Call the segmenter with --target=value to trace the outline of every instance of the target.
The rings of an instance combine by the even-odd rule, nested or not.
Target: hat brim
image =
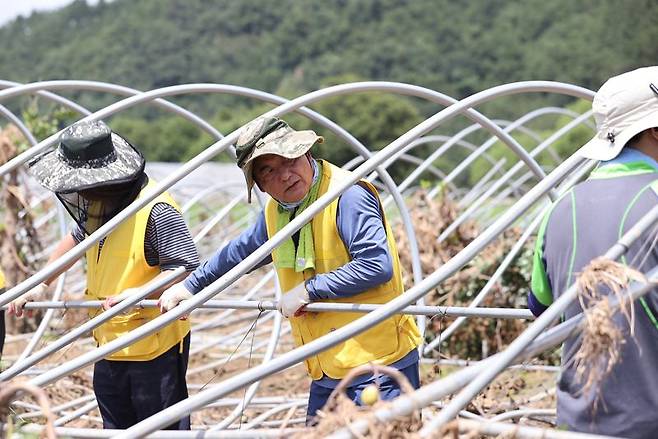
[[[578,154],[583,157],[594,160],[605,161],[612,160],[618,155],[629,140],[637,134],[649,128],[658,127],[658,110],[635,122],[619,133],[615,136],[614,143],[607,138],[607,131],[598,131],[594,137],[579,149]]]
[[[142,155],[124,139],[118,135],[114,133],[111,134],[116,156],[115,160],[100,167],[74,167],[68,164],[62,157],[59,148],[41,155],[29,164],[29,172],[42,186],[56,193],[69,193],[111,184],[116,184],[130,181],[143,171],[145,163]]]
[[[313,130],[306,130],[304,131],[293,131],[277,139],[277,142],[265,142],[261,145],[256,146],[252,154],[242,167],[247,186],[247,194],[248,202],[251,202],[251,192],[254,185],[253,172],[253,163],[256,158],[266,155],[276,155],[288,158],[296,158],[305,154],[316,143],[321,143],[325,140],[322,136],[318,136]],[[289,147],[281,147],[281,145],[288,145]]]

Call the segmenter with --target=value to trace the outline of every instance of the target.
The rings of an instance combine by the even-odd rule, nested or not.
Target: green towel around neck
[[[289,268],[293,269],[297,272],[315,268],[315,257],[312,224],[312,220],[301,228],[299,232],[299,239],[296,253],[292,238],[289,238],[273,251],[274,255],[275,265],[278,268]],[[281,205],[277,205],[277,231],[282,229],[285,226],[298,214],[302,212],[317,199],[322,175],[321,162],[318,162],[318,176],[317,181],[313,183],[306,197],[293,214],[288,210],[284,209]]]

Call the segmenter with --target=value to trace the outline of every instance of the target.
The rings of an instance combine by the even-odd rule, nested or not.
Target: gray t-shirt
[[[592,178],[578,185],[556,203],[538,237],[540,244],[535,256],[535,269],[533,273],[533,298],[546,306],[563,293],[592,259],[604,253],[658,202],[658,196],[651,186],[658,181],[658,163],[635,151],[629,151],[613,162],[607,162],[596,170]],[[651,291],[643,300],[634,302],[634,340],[629,335],[629,326],[624,317],[618,315],[615,320],[625,333],[626,341],[621,348],[621,362],[616,365],[609,376],[586,395],[581,390],[581,385],[575,378],[573,358],[580,345],[580,338],[575,336],[565,340],[562,355],[562,372],[558,382],[557,395],[558,424],[576,431],[634,438],[658,438],[658,393],[653,387],[657,381],[655,375],[658,371],[658,328],[655,317],[658,306],[658,291]],[[653,227],[631,246],[623,260],[628,265],[645,272],[658,265],[657,228]],[[564,318],[569,318],[583,311],[576,301],[567,310]],[[597,395],[600,400],[593,411]],[[541,283],[542,271],[545,281]]]

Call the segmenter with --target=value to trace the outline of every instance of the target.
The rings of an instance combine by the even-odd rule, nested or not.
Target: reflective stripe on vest
[[[377,364],[388,365],[402,358],[420,343],[420,334],[412,316],[397,315],[385,320],[374,327],[305,361],[308,372],[314,380],[320,379],[323,374],[334,379],[342,378],[354,367],[371,362]],[[318,273],[329,273],[352,260],[339,234],[336,222],[338,203],[337,199],[313,218],[312,222],[316,269],[298,273],[291,269],[277,269],[277,275],[284,293]],[[361,313],[322,312],[324,313],[306,313],[299,317],[290,317],[293,336],[296,346],[308,343],[363,316]],[[402,279],[398,254],[392,232],[388,223],[384,221],[389,250],[393,265],[393,277],[387,282],[351,297],[324,301],[328,302],[361,303],[379,304],[388,302],[403,293]],[[318,196],[322,195],[342,181],[349,177],[350,173],[323,161],[321,181]],[[277,232],[276,226],[277,208],[276,201],[270,199],[265,210],[268,238]],[[360,183],[378,197],[376,189],[365,180]]]
[[[119,294],[127,288],[140,287],[158,275],[161,269],[157,266],[152,267],[145,261],[144,244],[147,223],[152,207],[157,203],[163,202],[179,210],[177,204],[167,193],[163,193],[121,224],[106,237],[99,256],[99,247],[98,243],[86,252],[87,270],[87,289],[85,295],[88,300],[100,300]],[[184,321],[179,320],[158,331],[105,358],[109,360],[138,361],[147,361],[157,357],[181,341],[190,329],[189,320]],[[105,344],[135,329],[160,315],[159,308],[134,309],[125,314],[116,316],[93,331],[93,336],[99,345]],[[138,198],[157,184],[151,180],[139,194]],[[91,317],[97,315],[101,310],[90,312]]]

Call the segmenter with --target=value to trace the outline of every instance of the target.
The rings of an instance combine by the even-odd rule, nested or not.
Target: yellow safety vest
[[[0,269],[0,288],[4,288],[5,286],[5,278],[4,274]]]
[[[128,288],[142,286],[160,273],[159,266],[149,266],[145,259],[144,244],[147,221],[153,206],[157,203],[164,202],[179,210],[177,204],[167,193],[163,193],[140,210],[133,216],[120,225],[106,237],[99,255],[99,244],[94,245],[86,252],[87,268],[87,288],[85,295],[88,300],[100,300],[117,295]],[[190,330],[189,320],[183,321],[177,320],[159,331],[143,338],[105,358],[109,360],[136,361],[147,361],[157,357],[181,341]],[[93,336],[99,345],[105,344],[137,328],[160,315],[158,307],[145,309],[133,309],[124,314],[116,316],[93,331]],[[138,198],[156,183],[151,180],[138,196]],[[102,310],[96,310],[90,313],[91,318]]]
[[[413,318],[407,315],[396,315],[385,320],[372,328],[305,361],[308,372],[314,380],[320,379],[323,374],[335,379],[343,378],[352,368],[369,363],[388,365],[402,358],[419,345],[421,337]],[[313,218],[312,223],[315,257],[315,271],[310,269],[303,272],[296,272],[290,268],[277,269],[277,275],[284,293],[318,273],[328,273],[352,261],[348,251],[339,234],[336,222],[338,203],[337,199]],[[312,341],[363,316],[363,313],[321,312],[323,313],[306,313],[299,317],[291,317],[290,321],[295,344],[299,346]],[[325,302],[377,304],[386,303],[402,294],[403,288],[398,254],[392,232],[388,223],[384,221],[389,250],[393,265],[393,277],[387,282],[351,297],[331,300]],[[349,177],[350,173],[323,161],[321,181],[319,191],[320,196],[342,181]],[[270,199],[265,209],[265,214],[268,236],[273,236],[277,231],[277,202]],[[363,179],[360,183],[379,198],[376,189]]]

